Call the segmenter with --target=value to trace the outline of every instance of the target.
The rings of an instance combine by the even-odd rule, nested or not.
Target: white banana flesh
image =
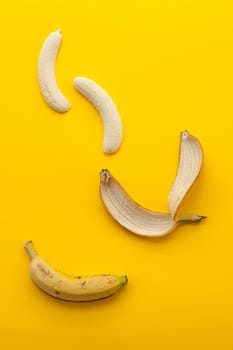
[[[101,87],[93,81],[87,78],[83,77],[78,77],[74,79],[74,87],[92,103],[99,113],[102,119],[103,124],[104,128],[104,132],[103,149],[104,153],[112,153],[116,152],[119,148],[121,144],[123,135],[123,129],[121,120],[120,115],[116,106],[112,99],[106,91]]]
[[[199,141],[193,136],[188,133],[188,131],[182,131],[180,137],[180,150],[179,163],[176,177],[168,196],[168,202],[169,210],[171,214],[172,218],[174,218],[181,203],[185,196],[192,186],[194,182],[197,178],[200,172],[201,167],[203,159],[203,152],[202,147]]]
[[[30,275],[32,280],[36,286],[49,295],[62,300],[71,301],[93,301],[109,297],[119,291],[127,282],[127,276],[123,275],[118,276],[113,274],[90,276],[73,276],[59,272],[51,266],[51,265],[38,255],[31,241],[27,241],[25,244],[25,249],[30,258]]]
[[[56,62],[57,56],[61,43],[62,37],[60,29],[51,33],[46,39],[42,47],[39,58],[38,67],[38,77],[40,89],[43,96],[48,105],[57,112],[62,113],[67,112],[70,108],[70,103],[62,93],[59,88],[56,80],[55,69]]]
[[[136,203],[126,192],[120,184],[110,173],[107,169],[103,169],[100,174],[100,194],[103,202],[106,208],[113,218],[121,225],[130,231],[138,235],[150,237],[160,237],[165,235],[172,231],[178,224],[192,222],[198,222],[200,221],[205,217],[193,214],[188,214],[180,215],[175,221],[170,214],[151,211]]]

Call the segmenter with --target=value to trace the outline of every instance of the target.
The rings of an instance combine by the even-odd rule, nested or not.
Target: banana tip
[[[122,275],[120,279],[121,279],[122,286],[126,285],[128,281],[128,279],[127,275]]]
[[[189,132],[186,130],[185,130],[181,132],[181,138],[184,139],[189,137]]]
[[[73,86],[74,84],[75,88],[78,83],[78,79],[80,78],[76,77],[73,79]]]
[[[101,183],[103,183],[107,184],[109,180],[110,176],[110,172],[106,169],[102,169],[100,173],[100,177]]]
[[[205,219],[209,218],[207,217],[209,216],[200,216],[200,220]]]
[[[87,78],[79,76],[78,76],[73,79],[73,83],[74,87],[78,90],[81,88],[80,85],[80,83],[84,82],[88,79]]]
[[[194,222],[198,222],[202,221],[202,220],[207,218],[207,216],[197,215],[194,214],[193,216],[193,220]]]
[[[27,248],[28,246],[28,245],[32,244],[32,240],[26,240],[24,244],[24,247]]]
[[[32,260],[36,257],[38,256],[38,255],[33,245],[32,240],[27,240],[24,245],[24,247],[30,259],[31,260]]]

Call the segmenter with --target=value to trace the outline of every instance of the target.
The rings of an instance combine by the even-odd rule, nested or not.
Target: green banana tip
[[[120,279],[122,286],[126,285],[128,281],[128,279],[127,275],[124,275],[120,276]]]
[[[207,216],[205,216],[194,214],[181,214],[179,215],[178,215],[176,220],[178,221],[176,222],[194,222],[194,223],[202,221],[202,220],[207,218]]]

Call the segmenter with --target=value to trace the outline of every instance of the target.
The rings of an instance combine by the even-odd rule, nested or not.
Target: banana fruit
[[[128,279],[126,275],[121,275],[119,276],[110,274],[106,275],[86,276],[73,276],[59,272],[51,266],[51,265],[38,255],[31,241],[26,241],[25,245],[25,249],[30,258],[30,275],[33,282],[43,291],[51,296],[62,300],[71,301],[92,301],[102,299],[110,296],[116,293],[126,284]]]
[[[57,56],[61,43],[62,38],[61,33],[61,29],[51,33],[46,39],[42,47],[39,58],[38,67],[38,77],[40,89],[43,96],[48,105],[53,109],[58,112],[62,113],[67,112],[70,108],[70,104],[69,102],[59,89],[56,81],[55,72],[55,65]]]
[[[177,216],[175,221],[170,214],[166,213],[155,212],[147,209],[136,203],[126,192],[120,184],[110,173],[107,169],[102,169],[100,176],[100,194],[103,202],[108,211],[115,220],[121,225],[130,231],[140,236],[155,237],[160,237],[165,235],[172,231],[178,224],[197,222],[201,221],[204,217],[196,214],[185,214]]]
[[[119,148],[121,144],[123,135],[121,118],[119,113],[115,104],[107,92],[100,86],[90,79],[83,77],[78,77],[74,79],[74,87],[92,103],[99,113],[101,117],[103,123],[104,129],[103,152],[108,154],[116,152]]]

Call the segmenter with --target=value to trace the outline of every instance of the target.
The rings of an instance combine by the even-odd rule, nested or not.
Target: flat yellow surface
[[[0,230],[1,234],[0,349],[65,349],[104,349],[213,350],[233,350],[233,285],[232,268],[233,235],[232,226],[233,159],[233,3],[229,0],[173,0],[159,1],[57,0],[14,0],[0,4],[1,53],[0,57],[1,83],[0,162]],[[209,216],[207,220],[199,224],[179,227],[168,237],[160,240],[142,239],[121,228],[109,215],[102,204],[99,195],[99,170],[107,167],[135,200],[147,208],[164,212],[168,211],[167,196],[176,174],[180,132],[186,129],[198,138],[204,149],[204,163],[200,176],[180,208],[179,212],[191,212]],[[99,302],[75,304],[58,301],[44,294],[32,284],[28,272],[29,260],[23,248],[25,239],[32,239],[41,255],[59,269],[74,274],[121,273],[129,275],[128,285],[114,297]],[[107,90],[118,106],[124,126],[124,138],[121,149],[114,155],[108,156],[102,153],[103,127],[97,112],[73,87],[72,81],[75,76],[86,76],[94,80]],[[39,52],[47,35],[58,28],[62,28],[63,40],[57,63],[57,78],[60,88],[70,101],[73,109],[61,116],[47,106],[39,91],[37,77],[37,64]]]

